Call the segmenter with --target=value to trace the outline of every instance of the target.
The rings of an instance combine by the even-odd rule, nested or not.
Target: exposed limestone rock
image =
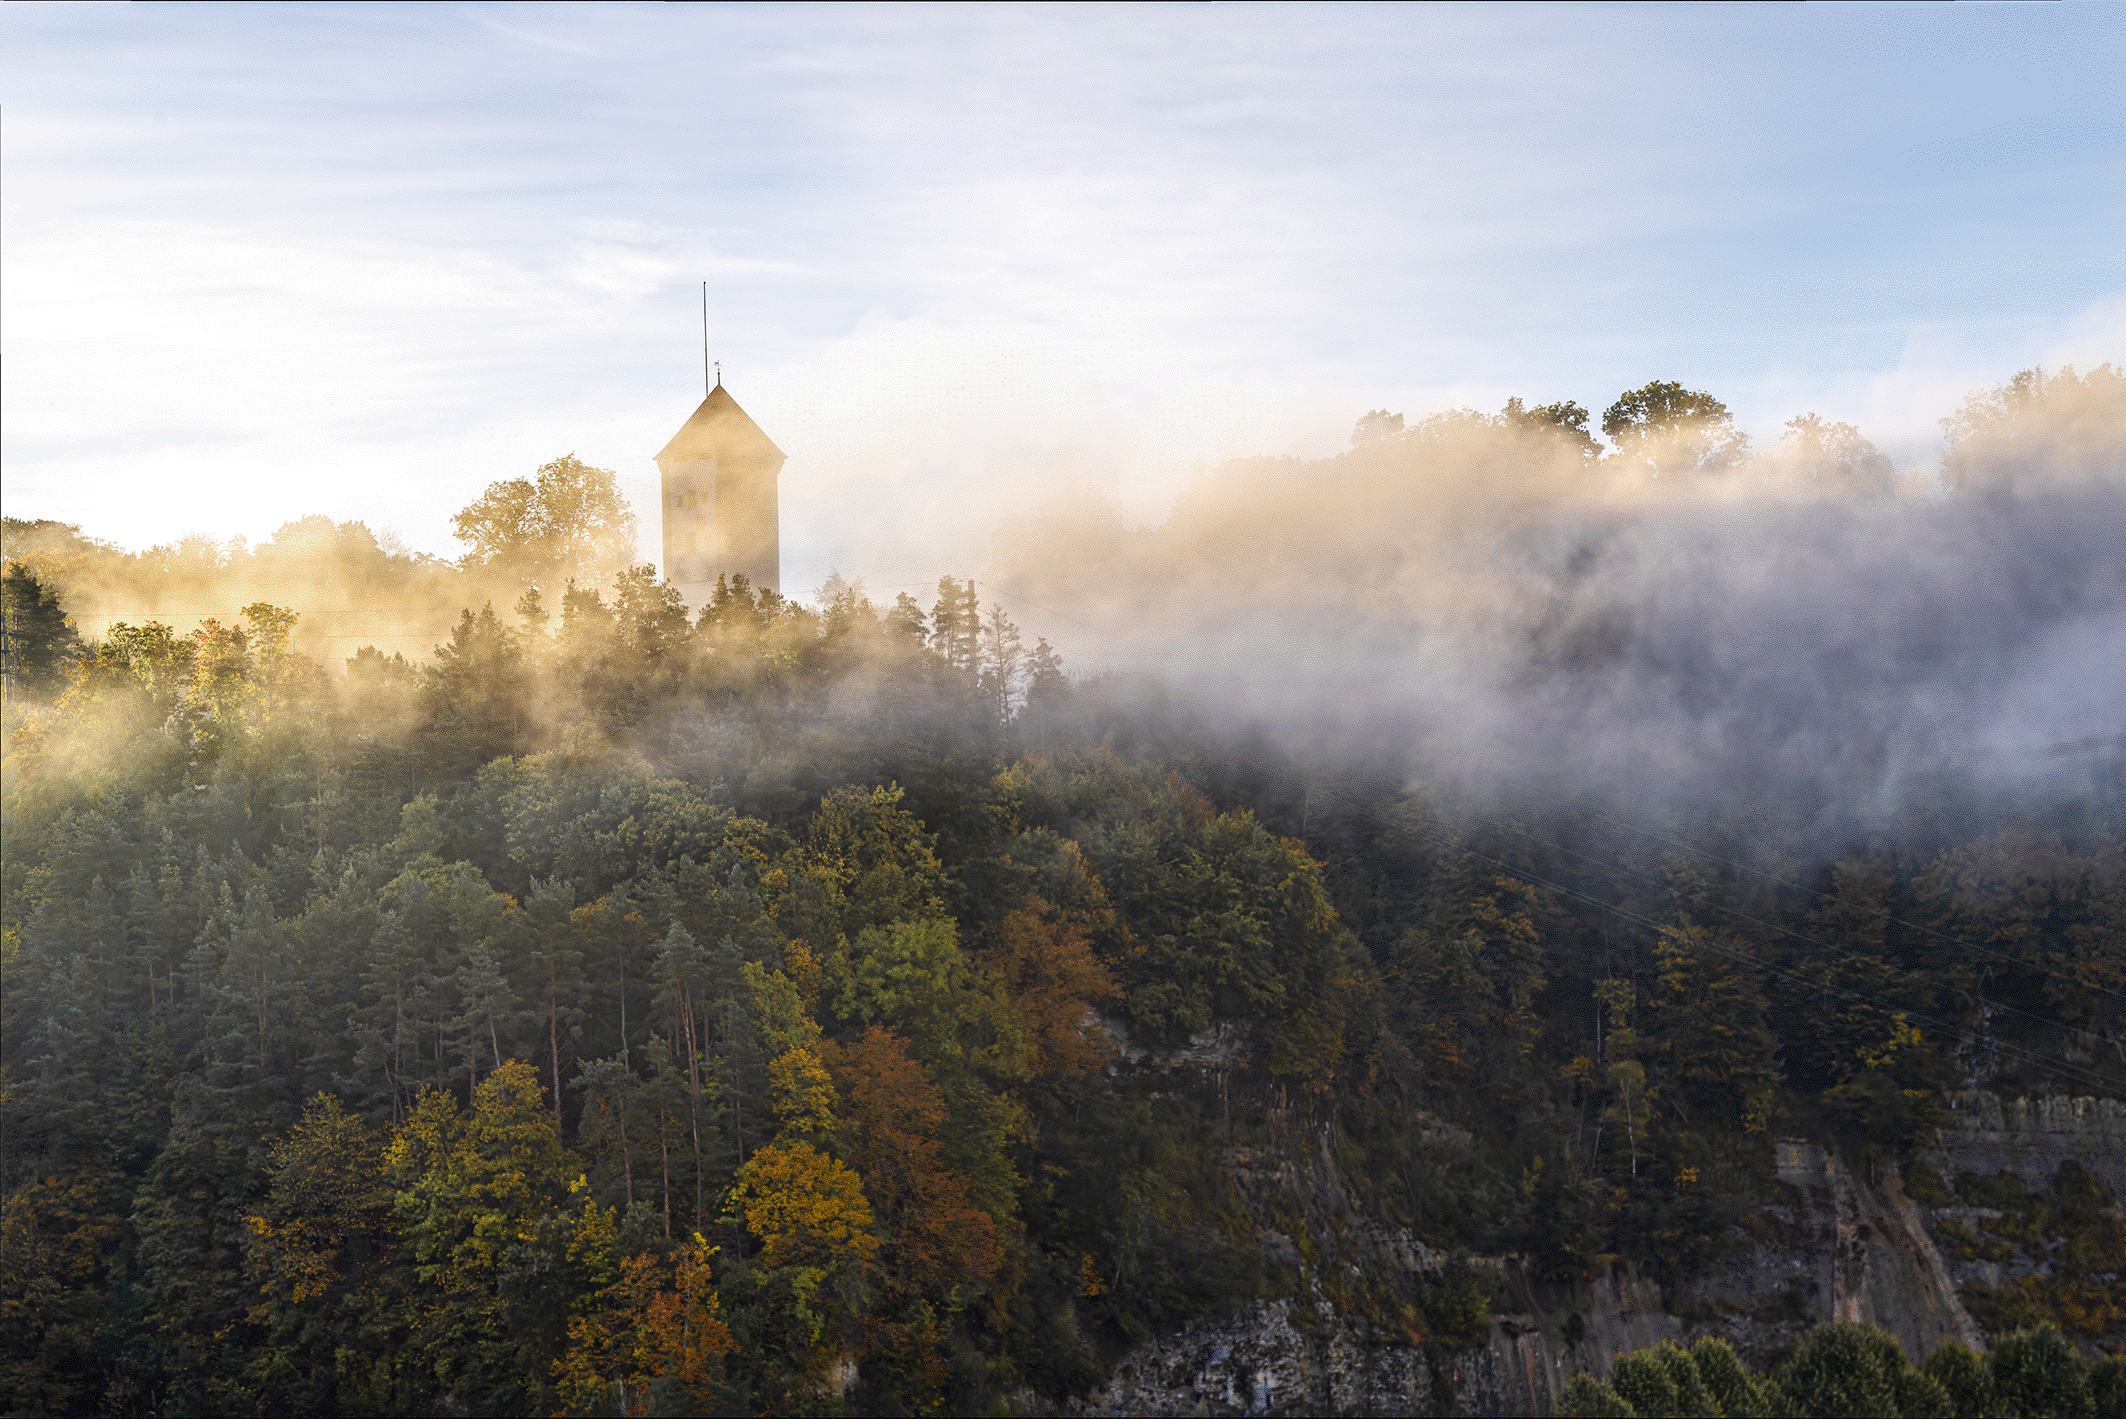
[[[2058,1317],[2082,1346],[2113,1350],[2126,1335],[2113,1310],[2076,1301],[2089,1284],[2086,1248],[2102,1234],[2103,1223],[2084,1214],[2079,1222],[2055,1213],[2054,1221],[2036,1227],[2037,1218],[2060,1203],[2061,1172],[2072,1163],[2086,1176],[2075,1188],[2087,1204],[2088,1179],[2109,1188],[2114,1203],[2101,1211],[2115,1225],[2123,1213],[2117,1199],[2126,1193],[2126,1103],[2088,1098],[2005,1099],[1976,1092],[1953,1096],[1937,1144],[1921,1160],[1949,1195],[1927,1213],[1929,1227],[1962,1297],[1983,1322],[1996,1328],[2022,1322],[2034,1308],[2058,1307]]]
[[[1408,1345],[1372,1345],[1365,1322],[1338,1314],[1326,1300],[1260,1302],[1243,1314],[1219,1321],[1192,1324],[1134,1350],[1115,1367],[1108,1382],[1066,1413],[1092,1415],[1255,1415],[1395,1413],[1425,1412],[1419,1397],[1431,1388],[1421,1349]]]
[[[2126,1198],[2126,1102],[2085,1097],[2024,1098],[2005,1100],[1986,1092],[1963,1092],[1947,1097],[1939,1140],[1925,1160],[1945,1177],[1964,1171],[1983,1173],[2015,1172],[2029,1181],[2051,1178],[2063,1161],[2074,1159],[2095,1174],[2120,1198]]]
[[[1259,1303],[1234,1316],[1187,1325],[1135,1348],[1113,1367],[1108,1381],[1082,1400],[1046,1412],[1074,1415],[1528,1415],[1552,1413],[1571,1374],[1587,1370],[1607,1374],[1611,1356],[1682,1336],[1682,1324],[1662,1309],[1658,1288],[1622,1270],[1595,1286],[1545,1292],[1509,1263],[1503,1284],[1525,1310],[1494,1317],[1487,1342],[1467,1350],[1415,1344],[1405,1335],[1385,1331],[1360,1317],[1341,1313],[1321,1295]]]
[[[1202,1071],[1233,1067],[1240,1059],[1245,1042],[1240,1028],[1230,1023],[1192,1034],[1184,1045],[1160,1049],[1133,1042],[1125,1024],[1117,1018],[1095,1014],[1095,1022],[1108,1037],[1115,1053],[1108,1067],[1110,1073],[1149,1070],[1167,1074],[1177,1069]]]
[[[1983,1336],[1957,1298],[1953,1280],[1930,1236],[1921,1210],[1906,1196],[1894,1172],[1871,1184],[1833,1154],[1805,1141],[1785,1140],[1776,1145],[1777,1175],[1787,1193],[1785,1204],[1759,1210],[1771,1225],[1746,1252],[1717,1264],[1707,1276],[1680,1289],[1677,1305],[1692,1317],[1691,1334],[1719,1334],[1730,1340],[1747,1362],[1763,1368],[1781,1358],[1810,1326],[1827,1321],[1868,1322],[1890,1331],[1915,1361],[1946,1340],[1982,1349]]]
[[[1557,1285],[1535,1279],[1519,1258],[1472,1259],[1495,1277],[1499,1307],[1482,1344],[1459,1350],[1424,1343],[1337,1309],[1327,1297],[1319,1268],[1303,1263],[1289,1238],[1266,1229],[1266,1250],[1302,1271],[1309,1297],[1257,1303],[1241,1314],[1192,1324],[1137,1346],[1116,1364],[1105,1384],[1061,1413],[1174,1415],[1397,1414],[1541,1415],[1553,1412],[1572,1373],[1607,1374],[1616,1356],[1651,1345],[1720,1334],[1756,1368],[1777,1364],[1810,1326],[1833,1319],[1868,1321],[1888,1329],[1916,1359],[1950,1338],[1978,1349],[1984,1338],[1962,1306],[1921,1214],[1893,1177],[1872,1184],[1817,1146],[1793,1140],[1778,1147],[1785,1203],[1764,1210],[1771,1227],[1738,1255],[1679,1291],[1670,1310],[1657,1285],[1623,1265],[1593,1284]],[[1345,1247],[1372,1267],[1421,1286],[1442,1274],[1446,1257],[1402,1229],[1351,1218],[1341,1230]],[[1342,1208],[1347,1198],[1326,1165],[1235,1149],[1233,1173],[1244,1195],[1302,1186],[1326,1207]]]

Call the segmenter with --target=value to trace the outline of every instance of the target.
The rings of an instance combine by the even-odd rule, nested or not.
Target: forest
[[[462,564],[397,552],[357,525],[312,518],[257,549],[201,542],[125,555],[57,523],[7,522],[0,1408],[11,1414],[1057,1413],[1148,1337],[1269,1298],[1309,1295],[1428,1358],[1449,1414],[1457,1361],[1490,1333],[1500,1256],[1567,1293],[1628,1267],[1671,1294],[1761,1234],[1780,1196],[1774,1145],[1807,1138],[1925,1203],[1973,1203],[1968,1243],[2042,1258],[1961,1295],[1991,1346],[1908,1356],[1872,1327],[1827,1324],[1753,1369],[1718,1339],[1627,1355],[1567,1393],[1581,1414],[2126,1414],[2126,1222],[2100,1176],[1940,1177],[1924,1161],[1954,1095],[2126,1097],[2126,756],[2101,745],[2084,792],[1961,797],[1804,836],[1745,794],[1662,807],[1546,780],[1518,794],[1482,793],[1406,748],[1289,731],[1133,669],[1085,675],[962,577],[884,603],[836,576],[809,603],[729,580],[697,611],[626,555],[613,476],[565,458],[466,510]],[[339,599],[459,601],[432,656],[321,639],[280,582],[329,554],[369,568]],[[1940,504],[2041,502],[2035,467],[2067,457],[2015,422],[2028,382],[1974,399]],[[1741,456],[1679,386],[1650,385],[1603,426],[1648,478]],[[1454,434],[1599,468],[1584,410],[1514,405]],[[1836,499],[1893,497],[1887,462],[1821,422],[1800,427],[1804,472]],[[1024,549],[1086,542],[1053,519],[1012,529],[1022,594],[1089,609]],[[1318,476],[1441,436],[1379,412]],[[2078,419],[2126,431],[2109,367],[2066,386]],[[192,626],[104,615],[87,635],[81,605],[219,606]],[[1437,1265],[1386,1267],[1368,1231],[1405,1235]],[[2126,478],[2073,464],[2074,496],[2119,499]],[[1091,571],[1128,590],[1126,548]]]

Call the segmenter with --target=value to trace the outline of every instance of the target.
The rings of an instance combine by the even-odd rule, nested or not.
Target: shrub
[[[1610,1384],[1634,1413],[1641,1415],[1670,1415],[1679,1413],[1677,1388],[1669,1367],[1660,1357],[1655,1347],[1620,1356],[1612,1369]]]
[[[1899,1378],[1910,1369],[1895,1339],[1873,1325],[1837,1323],[1820,1325],[1807,1334],[1777,1379],[1786,1403],[1793,1412],[1830,1419],[1878,1419],[1902,1414]]]
[[[1635,1419],[1637,1411],[1606,1383],[1585,1374],[1578,1374],[1569,1378],[1558,1413],[1573,1419]]]
[[[1941,1386],[1949,1401],[1952,1414],[1958,1419],[1984,1419],[1991,1411],[1991,1392],[1984,1361],[1965,1346],[1950,1341],[1936,1348],[1924,1365],[1924,1372]]]
[[[1713,1413],[1728,1419],[1756,1419],[1771,1412],[1770,1397],[1766,1383],[1750,1375],[1729,1343],[1717,1337],[1704,1337],[1692,1347],[1690,1354]]]
[[[1987,1366],[1993,1412],[2005,1419],[2090,1419],[2093,1404],[2085,1368],[2056,1327],[2044,1325],[2016,1332],[2002,1339],[1988,1357]]]
[[[2126,1419],[2126,1357],[2111,1356],[2090,1366],[2087,1378],[2095,1419]]]

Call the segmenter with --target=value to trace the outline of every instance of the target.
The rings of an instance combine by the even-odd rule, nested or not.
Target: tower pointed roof
[[[681,462],[713,457],[768,456],[781,461],[785,456],[718,382],[689,418],[656,457],[658,462]]]

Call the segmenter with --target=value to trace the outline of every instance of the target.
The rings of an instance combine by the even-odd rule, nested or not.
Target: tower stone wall
[[[719,382],[656,458],[662,475],[662,544],[664,572],[693,608],[708,601],[720,576],[744,575],[752,585],[780,591],[779,528],[779,476],[786,455],[762,432]]]

